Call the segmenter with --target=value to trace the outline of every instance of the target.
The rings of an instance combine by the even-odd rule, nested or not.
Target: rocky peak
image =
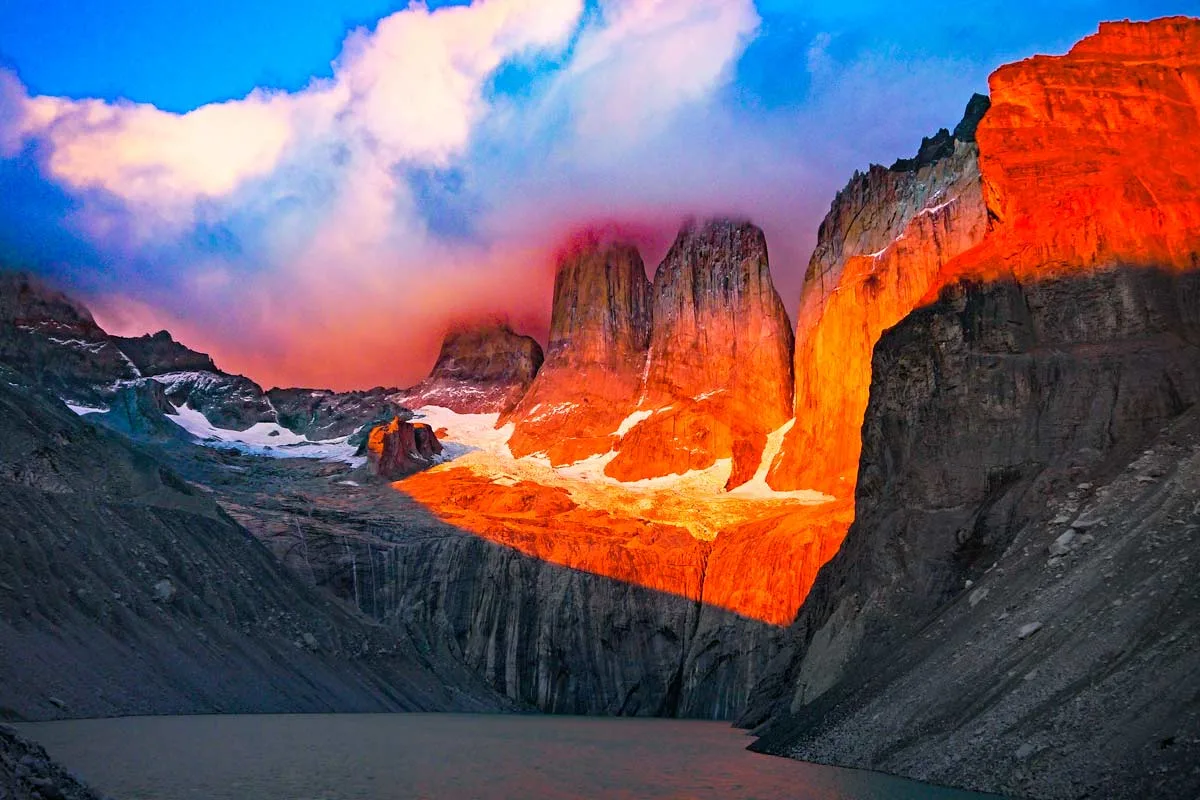
[[[631,480],[709,468],[719,459],[732,458],[734,462],[728,489],[747,481],[758,467],[768,433],[780,427],[791,416],[793,335],[791,324],[771,279],[765,236],[760,229],[744,221],[716,220],[701,225],[690,223],[684,227],[656,272],[652,289],[653,302],[651,343],[640,408],[655,414],[637,424],[621,442],[619,453],[605,471],[614,478]]]
[[[174,340],[168,331],[162,330],[154,334],[148,334],[138,337],[113,337],[111,338],[145,377],[173,372],[198,371],[221,373],[209,355],[195,351]]]
[[[570,364],[605,364],[620,368],[643,358],[649,344],[651,317],[650,285],[640,253],[634,245],[618,241],[605,242],[597,234],[588,233],[573,241],[560,257],[555,280],[550,336],[550,357],[559,366]]]
[[[515,456],[544,452],[555,464],[567,464],[592,455],[609,452],[616,440],[615,433],[636,402],[641,389],[651,326],[650,285],[640,253],[634,245],[588,231],[573,238],[558,255],[547,362],[532,387],[509,417],[515,426],[509,445]]]
[[[516,334],[506,322],[490,321],[480,324],[458,326],[447,332],[437,360],[429,377],[417,385],[396,394],[390,400],[411,408],[432,405],[442,406],[461,413],[495,413],[510,410],[523,395],[542,366],[544,358],[541,346],[532,337]]]
[[[653,287],[654,319],[646,392],[648,403],[669,402],[721,390],[740,396],[753,395],[764,404],[757,408],[767,424],[777,427],[790,416],[792,331],[784,306],[774,288],[769,269],[766,240],[762,230],[747,222],[716,220],[703,225],[690,224],[682,230],[655,275]]]

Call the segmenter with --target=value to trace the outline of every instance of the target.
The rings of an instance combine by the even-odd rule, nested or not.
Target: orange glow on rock
[[[1200,19],[1176,18],[1147,23],[1107,23],[1062,57],[1039,56],[1000,68],[990,78],[992,105],[977,129],[978,161],[960,143],[954,156],[912,176],[919,187],[941,186],[943,194],[918,212],[906,177],[878,167],[855,179],[836,201],[822,229],[822,239],[849,250],[818,247],[807,274],[798,323],[796,358],[796,419],[768,479],[775,489],[812,488],[839,496],[853,495],[861,444],[860,429],[869,394],[872,350],[884,330],[935,298],[944,286],[964,276],[983,280],[1039,278],[1058,273],[1120,264],[1183,268],[1200,267],[1200,78]],[[870,230],[888,234],[872,240]]]
[[[696,538],[685,526],[688,509],[660,509],[658,520],[635,516],[620,507],[609,510],[576,502],[565,489],[525,480],[503,485],[460,466],[423,472],[394,484],[451,525],[547,562],[698,601],[770,624],[787,625],[795,617],[821,566],[836,553],[854,516],[851,502],[777,510],[765,519],[754,519],[762,504],[747,504],[745,518],[723,529],[712,542]],[[676,525],[666,521],[673,513],[681,517]]]

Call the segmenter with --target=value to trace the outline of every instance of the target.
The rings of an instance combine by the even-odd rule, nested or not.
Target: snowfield
[[[366,458],[355,455],[355,448],[346,442],[349,437],[320,441],[312,441],[275,423],[259,422],[244,431],[234,431],[216,427],[200,412],[185,405],[176,408],[176,415],[166,417],[190,433],[203,445],[233,449],[250,454],[276,458],[307,458],[341,462],[357,467],[366,463]]]

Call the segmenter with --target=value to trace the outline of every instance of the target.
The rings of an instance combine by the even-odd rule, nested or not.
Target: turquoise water
[[[871,773],[810,764],[745,751],[750,738],[722,723],[671,720],[429,714],[321,715],[154,717],[38,723],[15,726],[77,774],[117,800],[387,800],[407,798],[743,798],[803,800],[961,800],[984,797]]]

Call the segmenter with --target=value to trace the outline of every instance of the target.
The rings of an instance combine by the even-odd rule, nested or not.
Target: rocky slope
[[[453,329],[446,334],[437,360],[429,377],[424,381],[391,397],[393,401],[413,409],[429,405],[444,407],[460,413],[498,413],[510,411],[526,392],[542,365],[544,358],[540,345],[533,338],[517,334],[505,323],[490,323]]]
[[[25,739],[9,726],[0,725],[0,796],[6,800],[102,800],[102,796],[89,788],[51,759],[44,748]]]
[[[86,406],[98,407],[102,405],[117,382],[139,378],[140,372],[95,322],[90,312],[80,304],[29,274],[0,270],[0,361],[27,376],[29,380],[71,402]]]
[[[790,322],[771,280],[763,231],[747,223],[716,220],[703,226],[689,225],[681,232],[656,273],[653,284],[653,323],[645,382],[637,410],[654,413],[639,421],[620,441],[617,457],[606,467],[606,475],[626,481],[706,469],[719,459],[732,458],[734,468],[725,488],[732,489],[749,480],[758,468],[768,435],[791,417],[793,336]]]
[[[924,143],[915,158],[898,162],[890,169],[876,165],[857,175],[837,196],[818,233],[818,242],[806,271],[797,324],[795,362],[795,420],[768,475],[768,484],[779,490],[810,488],[843,497],[852,497],[861,441],[860,430],[869,390],[871,353],[881,333],[907,315],[936,283],[943,264],[981,241],[988,225],[974,131],[989,101],[976,95],[953,134],[944,129]]]
[[[514,421],[514,430],[508,444],[515,457],[544,452],[553,465],[565,465],[612,450],[618,439],[617,432],[641,392],[649,343],[652,311],[650,285],[641,256],[635,246],[588,233],[579,236],[560,254],[556,275],[546,364],[520,403],[501,422]]]
[[[381,628],[300,582],[203,493],[139,448],[75,415],[53,398],[14,386],[23,376],[6,370],[0,383],[0,545],[0,707],[7,718],[32,720],[71,716],[154,713],[495,709],[509,707],[455,659],[420,652],[408,637]]]
[[[950,783],[1037,797],[1192,796],[1199,786],[1200,711],[1194,691],[1200,672],[1194,618],[1200,601],[1186,566],[1200,555],[1197,462],[1200,438],[1200,292],[1197,172],[1160,154],[1185,145],[1196,123],[1200,20],[1109,24],[1061,58],[1040,57],[1001,69],[991,79],[993,106],[978,128],[981,176],[992,225],[982,243],[945,264],[931,291],[944,282],[939,297],[884,334],[875,350],[856,499],[856,519],[841,550],[820,574],[792,629],[787,651],[760,685],[744,723],[766,722],[758,748],[803,758],[867,767]]]
[[[216,373],[220,371],[209,355],[194,351],[175,341],[168,331],[163,330],[153,334],[149,334],[139,337],[111,337],[111,341],[127,356],[142,376],[148,377],[162,373],[198,371]]]
[[[258,423],[276,423],[315,442],[352,435],[368,423],[408,415],[396,398],[397,390],[380,388],[360,393],[302,389],[274,389],[267,393],[253,380],[221,371],[209,356],[177,343],[167,331],[139,337],[112,337],[95,322],[90,312],[81,304],[27,274],[0,270],[0,362],[20,372],[26,385],[36,385],[77,406],[108,411],[103,417],[124,433],[153,438],[174,437],[159,412],[170,415],[173,407],[186,406],[203,414],[214,427],[241,432]]]
[[[407,418],[409,410],[395,399],[398,389],[377,387],[366,391],[335,392],[327,389],[289,388],[272,388],[265,393],[276,414],[279,424],[314,441],[334,439],[355,434],[370,422],[385,422],[396,417]]]

